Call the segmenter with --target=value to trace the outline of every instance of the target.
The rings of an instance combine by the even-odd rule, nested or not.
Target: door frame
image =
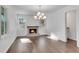
[[[66,30],[67,26],[67,12],[69,12],[74,11],[75,13],[75,34],[76,38],[75,36],[76,40],[75,39],[76,43],[77,46],[77,36],[76,25],[76,10],[68,10],[70,11],[66,11],[65,14],[65,34],[66,42],[68,42],[67,37],[67,28]]]

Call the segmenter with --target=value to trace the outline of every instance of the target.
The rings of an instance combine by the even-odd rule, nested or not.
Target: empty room
[[[79,53],[79,26],[78,28],[79,24],[79,5],[0,5],[0,53]]]

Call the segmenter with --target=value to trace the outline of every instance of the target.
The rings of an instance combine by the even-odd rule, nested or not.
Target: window
[[[20,27],[23,28],[25,28],[25,22],[26,24],[25,15],[23,14],[17,14],[17,17],[19,22],[18,22]]]
[[[1,6],[0,16],[1,18],[1,35],[3,35],[3,34],[7,33],[7,18],[6,9],[5,8]]]

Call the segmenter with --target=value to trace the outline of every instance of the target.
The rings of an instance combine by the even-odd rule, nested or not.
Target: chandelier
[[[37,19],[42,20],[46,19],[45,13],[41,12],[41,6],[39,6],[39,10],[34,17],[34,19]]]

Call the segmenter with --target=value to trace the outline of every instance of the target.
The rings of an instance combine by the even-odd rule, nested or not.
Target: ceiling
[[[39,9],[43,12],[47,13],[54,12],[62,8],[66,7],[66,5],[14,5],[13,7],[18,10],[20,10],[30,13],[28,14],[33,14],[39,11]]]

